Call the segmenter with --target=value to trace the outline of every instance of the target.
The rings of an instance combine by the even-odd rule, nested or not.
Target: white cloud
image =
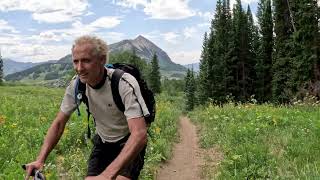
[[[153,0],[149,1],[145,0],[113,0],[113,3],[120,6],[128,8],[132,8],[137,9],[138,6],[144,7],[143,10],[146,15],[150,16],[150,18],[154,19],[158,19],[175,20],[184,19],[195,15],[196,13],[195,11],[191,9],[188,5],[189,0]]]
[[[151,18],[156,19],[182,19],[190,17],[195,15],[196,13],[188,7],[188,1],[184,0],[154,0],[147,4],[144,10],[146,14],[151,16]]]
[[[42,34],[41,36],[33,36],[29,37],[25,35],[13,34],[0,34],[0,44],[2,56],[6,58],[10,58],[14,60],[38,62],[53,59],[58,59],[64,56],[68,53],[70,53],[71,45],[55,45],[45,44],[40,41],[43,36],[49,37],[49,35]]]
[[[8,34],[0,34],[0,44],[1,48],[3,46],[8,46],[17,45],[21,43],[21,39],[18,35]]]
[[[161,37],[160,36],[161,32],[159,30],[155,30],[153,31],[145,34],[141,34],[141,35],[154,42],[154,41],[158,41]]]
[[[111,28],[115,27],[121,23],[121,21],[119,17],[102,17],[98,19],[91,23],[90,24],[89,26],[93,28]]]
[[[84,15],[86,16],[90,16],[96,14],[91,11],[88,12]]]
[[[180,52],[175,52],[169,53],[172,60],[177,63],[182,64],[188,64],[196,62],[199,62],[200,55],[200,51],[178,51]]]
[[[198,12],[198,14],[202,19],[203,17],[204,21],[209,22],[214,18],[214,13],[210,12]]]
[[[256,3],[259,1],[257,0],[243,0],[241,1],[242,5],[245,4],[249,4]],[[236,5],[236,0],[231,0],[230,3],[230,8],[232,9],[234,5],[235,3]]]
[[[189,39],[193,37],[199,35],[195,33],[197,33],[197,29],[194,27],[186,27],[183,31],[183,32],[185,39]]]
[[[178,40],[177,40],[179,36],[177,33],[173,32],[169,32],[161,34],[165,40],[166,41],[173,44],[177,44],[178,42]]]
[[[39,62],[47,60],[56,60],[64,56],[68,53],[70,53],[70,45],[66,46],[67,45],[48,45],[44,46],[41,44],[36,44],[27,43],[23,44],[20,44],[16,46],[5,46],[3,49],[4,55],[2,56],[16,60],[26,61]]]
[[[197,26],[201,28],[206,27],[207,28],[208,26],[209,28],[211,24],[209,23],[201,23],[197,25]]]
[[[39,36],[41,39],[48,41],[60,41],[62,40],[61,37],[60,37],[56,34],[52,32],[48,31],[44,32],[41,32]]]
[[[75,18],[84,14],[88,6],[87,0],[57,0],[53,1],[39,0],[0,0],[0,11],[9,11],[22,10],[32,12],[32,17],[36,20],[40,22],[53,23],[68,22],[74,20]]]
[[[95,34],[99,33],[99,31],[113,28],[117,26],[121,23],[121,21],[120,17],[108,16],[104,16],[106,17],[101,17],[98,19],[88,24],[84,24],[80,21],[77,21],[73,22],[70,28],[58,29],[53,29],[41,32],[39,35],[34,35],[29,39],[41,42],[46,42],[55,41],[59,42],[64,40],[71,41],[77,37],[82,35],[89,34]],[[116,34],[113,35],[117,35],[112,38],[113,39],[118,39],[120,33]]]
[[[7,21],[3,20],[0,19],[0,32],[3,31],[8,31],[14,33],[18,33],[18,32],[14,27],[9,25]]]
[[[33,32],[37,31],[37,29],[33,28],[29,28],[26,30]]]
[[[39,34],[30,36],[18,34],[8,34],[0,33],[0,45],[2,52],[3,57],[10,58],[15,60],[26,61],[39,62],[47,60],[56,60],[70,53],[72,42],[75,38],[81,35],[80,33],[85,33],[85,31],[76,31],[76,29],[71,28],[69,29],[55,29],[42,32]],[[117,32],[93,32],[89,34],[94,34],[108,41],[109,44],[124,39],[125,34]],[[88,25],[84,25],[84,27],[88,27]],[[88,30],[93,30],[92,28]]]
[[[147,0],[113,0],[113,3],[120,6],[128,8],[132,8],[136,9],[139,5],[144,6],[148,3]]]
[[[118,42],[124,39],[125,38],[125,34],[124,33],[114,32],[109,32],[105,33],[102,33],[104,34],[100,36],[104,37],[105,40],[106,38],[107,43],[110,44]]]

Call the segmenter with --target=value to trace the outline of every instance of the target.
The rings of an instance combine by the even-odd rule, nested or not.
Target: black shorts
[[[111,162],[118,156],[125,144],[129,136],[129,135],[115,143],[103,143],[99,135],[96,134],[93,139],[94,145],[92,152],[88,161],[88,169],[87,176],[96,176],[102,173]],[[121,170],[120,169],[119,175],[120,175],[124,176],[133,180],[137,180],[141,170],[143,168],[144,162],[144,158],[146,147],[138,154],[138,156]]]

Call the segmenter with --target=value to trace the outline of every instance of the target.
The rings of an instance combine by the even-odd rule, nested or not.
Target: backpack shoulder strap
[[[125,108],[125,107],[122,101],[121,97],[119,93],[119,83],[121,78],[124,73],[124,71],[120,69],[114,69],[114,73],[113,71],[111,81],[111,86],[113,98],[114,101],[120,111],[124,112]]]
[[[80,115],[80,112],[79,107],[81,102],[83,102],[87,107],[88,108],[89,108],[88,99],[85,93],[86,91],[86,84],[81,82],[79,77],[76,78],[75,91],[75,95],[74,100],[75,98],[75,104],[76,102],[77,106],[78,115]]]
[[[79,107],[81,102],[82,102],[86,105],[87,117],[88,124],[87,129],[87,138],[90,139],[91,135],[91,131],[89,125],[90,112],[89,109],[88,96],[87,98],[85,91],[86,93],[86,84],[81,82],[79,77],[77,77],[75,87],[75,100],[77,107],[78,116],[81,116]]]

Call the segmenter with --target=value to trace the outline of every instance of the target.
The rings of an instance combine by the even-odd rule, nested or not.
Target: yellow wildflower
[[[1,115],[0,116],[0,125],[5,123],[6,117],[7,116]]]
[[[13,123],[11,126],[11,128],[16,128],[17,127],[17,123]]]
[[[161,128],[157,127],[155,129],[155,133],[158,134],[160,134],[161,130]]]
[[[69,130],[70,129],[66,128],[64,130],[64,134],[68,134]]]
[[[47,120],[47,118],[43,116],[40,116],[40,121],[42,122],[46,122]]]

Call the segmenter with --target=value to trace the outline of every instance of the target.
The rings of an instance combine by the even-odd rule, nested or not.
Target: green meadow
[[[49,88],[32,86],[0,86],[0,160],[0,179],[23,179],[24,173],[21,165],[35,160],[47,131],[59,108],[64,93],[64,89]],[[62,138],[56,147],[51,153],[48,158],[44,169],[44,173],[47,179],[60,179],[63,177],[70,179],[76,179],[83,178],[86,173],[86,163],[91,150],[92,142],[84,137],[87,130],[87,125],[86,114],[83,106],[81,107],[82,115],[80,118],[74,113],[68,123],[65,130]],[[141,179],[154,179],[155,174],[160,162],[170,157],[171,147],[173,142],[173,137],[176,137],[177,127],[177,120],[181,113],[181,109],[177,108],[183,99],[160,94],[157,98],[157,113],[156,120],[149,129],[149,145],[147,151],[144,169],[141,174]],[[89,126],[93,127],[93,122],[91,121]]]
[[[249,104],[236,105],[230,102],[222,107],[211,105],[205,108],[199,107],[194,111],[189,114],[191,118],[200,128],[199,132],[200,136],[200,143],[203,148],[208,148],[217,147],[223,154],[223,158],[218,168],[218,172],[214,174],[210,171],[210,167],[204,167],[206,176],[210,179],[320,179],[320,106],[315,104],[306,105],[301,103],[294,106],[276,106],[268,104],[261,105]]]
[[[222,153],[223,157],[216,170],[212,171],[209,161],[203,168],[203,178],[208,179],[320,179],[320,107],[316,104],[307,104],[299,103],[293,106],[277,106],[269,104],[258,105],[254,104],[239,104],[229,103],[222,106],[210,105],[206,107],[200,106],[187,114],[197,126],[200,139],[200,146],[206,149],[214,147]],[[64,93],[64,89],[50,88],[31,86],[0,86],[0,179],[22,179],[24,175],[21,165],[34,160],[39,150],[46,132],[57,112]],[[64,177],[71,179],[84,178],[86,171],[87,161],[92,145],[91,141],[85,138],[87,127],[86,114],[82,105],[82,116],[72,115],[65,129],[63,137],[47,159],[44,172],[48,179],[60,179]],[[182,113],[184,101],[182,95],[174,96],[163,93],[156,97],[157,101],[157,114],[156,119],[149,130],[148,146],[144,169],[141,174],[140,179],[152,180],[161,162],[170,158],[173,143],[177,141],[177,120]],[[93,122],[90,120],[90,125],[93,130]]]

